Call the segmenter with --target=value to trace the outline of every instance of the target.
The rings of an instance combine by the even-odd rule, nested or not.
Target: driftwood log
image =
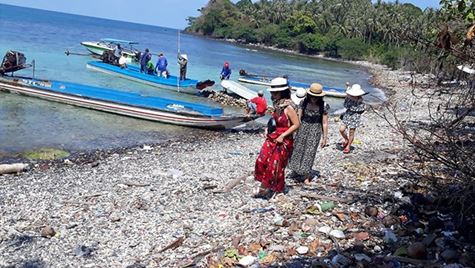
[[[16,163],[14,164],[1,164],[0,167],[0,175],[2,174],[17,173],[22,171],[26,169],[29,166],[26,164],[20,163]]]

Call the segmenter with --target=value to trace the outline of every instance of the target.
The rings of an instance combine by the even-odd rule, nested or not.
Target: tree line
[[[330,57],[340,57],[344,59],[357,60],[363,59],[388,65],[394,67],[398,67],[403,64],[405,59],[413,56],[413,50],[408,43],[413,38],[433,39],[438,34],[438,27],[437,22],[440,16],[440,11],[430,8],[423,10],[411,4],[389,3],[381,1],[374,3],[368,0],[260,0],[254,3],[250,0],[241,0],[235,3],[228,0],[210,0],[206,6],[200,9],[201,16],[188,18],[189,25],[185,31],[216,38],[233,39],[242,43],[252,43],[292,50],[307,54],[323,54]]]

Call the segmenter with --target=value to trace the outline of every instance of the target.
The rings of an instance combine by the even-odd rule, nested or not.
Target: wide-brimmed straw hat
[[[272,79],[270,84],[270,88],[266,89],[270,92],[272,92],[283,91],[289,89],[288,80],[284,78],[280,77],[279,77]]]
[[[350,89],[346,91],[347,94],[351,96],[358,97],[358,96],[362,96],[367,93],[364,92],[359,84],[353,84]]]
[[[306,91],[305,88],[296,88],[296,92],[293,94],[291,96],[292,101],[297,105],[300,104],[300,103],[306,95]]]
[[[317,83],[312,83],[307,91],[307,94],[317,97],[321,97],[325,96],[325,92],[323,92],[323,86],[321,84]]]

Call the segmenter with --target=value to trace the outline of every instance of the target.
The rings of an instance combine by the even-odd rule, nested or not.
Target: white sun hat
[[[305,88],[299,88],[301,87],[297,88],[296,87],[296,92],[294,92],[291,96],[292,101],[297,105],[301,104],[300,103],[306,95],[306,91]]]
[[[356,97],[365,95],[367,93],[365,92],[364,92],[359,84],[353,84],[350,89],[345,92],[348,94],[348,95]]]
[[[278,77],[273,79],[272,79],[270,84],[270,88],[266,89],[270,92],[285,91],[283,90],[289,89],[288,80],[282,77]]]
[[[185,59],[186,60],[188,60],[188,58],[187,54],[181,54],[181,57]]]

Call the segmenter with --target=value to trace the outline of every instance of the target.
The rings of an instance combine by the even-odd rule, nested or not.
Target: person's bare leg
[[[345,145],[349,143],[349,141],[347,140],[349,140],[347,135],[346,134],[346,127],[345,125],[341,125],[339,129],[340,134],[343,138],[344,139],[343,144],[345,144]]]
[[[350,128],[349,131],[349,137],[347,146],[345,148],[346,151],[349,151],[354,140],[355,132],[356,129],[352,128]]]

